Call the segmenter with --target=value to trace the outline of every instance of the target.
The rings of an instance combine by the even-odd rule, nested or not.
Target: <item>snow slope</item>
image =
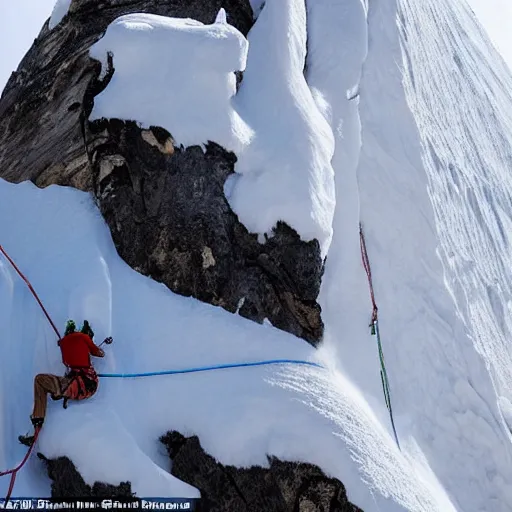
[[[265,454],[315,463],[344,483],[351,501],[366,511],[507,511],[512,509],[512,444],[506,421],[512,426],[509,344],[512,306],[510,272],[512,118],[510,73],[465,3],[446,0],[392,0],[368,3],[362,0],[267,0],[248,39],[246,70],[241,89],[235,97],[231,73],[245,43],[220,17],[213,26],[136,14],[118,19],[91,52],[103,61],[107,49],[117,50],[119,74],[97,100],[94,116],[117,114],[146,124],[158,121],[172,133],[182,125],[162,90],[177,90],[187,108],[180,115],[205,119],[195,134],[193,123],[183,128],[190,143],[203,144],[206,131],[232,141],[243,132],[237,173],[225,192],[246,223],[262,234],[282,217],[308,237],[318,234],[328,258],[320,297],[326,329],[325,343],[319,352],[295,337],[171,292],[127,267],[117,255],[104,222],[88,194],[55,185],[42,191],[27,183],[14,186],[0,180],[0,241],[26,273],[60,327],[70,317],[90,320],[99,340],[113,334],[115,341],[97,367],[102,372],[140,372],[263,359],[290,358],[322,361],[329,370],[298,366],[245,368],[145,379],[103,380],[95,398],[64,410],[52,401],[39,448],[49,456],[70,455],[87,482],[130,480],[139,495],[196,497],[198,491],[168,474],[169,461],[157,440],[168,428],[199,435],[204,448],[226,465],[266,464]],[[7,365],[0,378],[0,468],[13,466],[25,453],[12,439],[29,427],[33,374],[63,371],[53,333],[26,287],[0,258],[0,341]],[[207,101],[219,100],[242,129],[210,119],[189,100],[204,93],[204,83],[186,93],[185,80],[170,65],[157,68],[146,57],[163,45],[162,60],[173,42],[186,57],[217,32],[233,59],[224,64],[212,57],[205,75],[220,77]],[[402,452],[394,444],[382,391],[375,339],[368,333],[371,305],[359,247],[359,220],[364,226],[371,264],[396,425]],[[49,483],[39,461],[33,458],[18,478],[14,495],[49,495]],[[136,84],[148,93],[145,104],[125,103]],[[156,71],[151,81],[141,82],[142,72]],[[0,494],[9,483],[0,478]],[[123,46],[133,49],[131,61]]]
[[[97,395],[84,403],[70,403],[67,410],[50,400],[47,421],[40,436],[39,449],[48,456],[69,455],[88,484],[101,479],[115,484],[129,479],[138,495],[196,497],[197,491],[166,473],[169,462],[157,437],[171,428],[199,436],[205,449],[223,463],[239,465],[266,464],[265,454],[316,463],[348,485],[350,498],[365,510],[452,510],[447,499],[434,480],[414,461],[402,456],[355,388],[333,369],[271,366],[143,379],[102,380]],[[319,355],[308,343],[270,327],[259,325],[215,307],[172,294],[165,287],[135,272],[122,262],[115,251],[108,230],[90,197],[80,191],[54,186],[41,190],[30,184],[12,185],[0,180],[0,237],[5,248],[27,275],[60,328],[68,318],[89,319],[99,341],[111,333],[116,341],[108,348],[106,358],[96,363],[99,372],[139,372],[278,358],[318,359]],[[64,372],[54,334],[29,291],[6,262],[1,260],[0,312],[3,352],[11,364],[0,374],[3,420],[0,447],[0,467],[10,467],[23,456],[24,447],[14,442],[18,433],[28,430],[32,396],[32,376],[39,372]],[[18,478],[14,495],[49,494],[49,485],[40,461],[33,457]],[[8,481],[0,479],[0,493],[5,493]],[[6,392],[16,387],[16,395]]]
[[[359,162],[354,173],[355,156],[350,154],[336,167],[337,199],[333,240],[322,291],[322,304],[327,326],[326,344],[335,351],[345,374],[360,389],[384,425],[389,426],[388,412],[383,401],[376,347],[366,328],[371,311],[367,280],[361,265],[358,230],[359,219],[364,225],[372,269],[397,430],[404,453],[413,457],[419,449],[459,510],[511,510],[512,502],[510,469],[512,460],[510,436],[498,405],[503,390],[510,367],[509,331],[506,307],[510,282],[507,227],[510,221],[510,179],[504,172],[511,146],[510,103],[510,74],[464,4],[415,0],[370,4],[368,54],[364,63],[360,91],[360,124],[346,113],[337,148],[361,136]],[[362,8],[355,2],[340,2],[340,10],[352,5],[354,14]],[[342,88],[350,86],[352,78]]]
[[[494,510],[510,510],[512,501],[509,470],[512,459],[509,427],[505,428],[499,404],[506,412],[510,407],[512,350],[510,343],[512,328],[510,313],[512,309],[510,271],[512,261],[510,256],[512,183],[510,179],[510,165],[512,161],[512,77],[508,68],[494,49],[484,31],[475,21],[466,5],[444,1],[429,5],[404,2],[403,11],[404,24],[412,28],[402,36],[414,40],[406,52],[409,60],[405,83],[410,105],[422,130],[423,160],[429,180],[430,197],[435,211],[441,258],[445,268],[447,286],[456,301],[458,312],[467,329],[475,350],[481,357],[492,378],[494,393],[486,393],[478,373],[468,382],[484,402],[488,426],[504,438],[501,449],[497,445],[495,461],[489,455],[489,447],[481,447],[481,454],[489,489],[495,493],[485,504]],[[442,109],[435,100],[440,90],[445,91],[446,100]],[[421,21],[421,34],[416,30]],[[488,434],[485,443],[490,444]]]

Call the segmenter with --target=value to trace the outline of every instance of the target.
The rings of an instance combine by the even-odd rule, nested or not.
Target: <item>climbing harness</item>
[[[56,334],[59,341],[61,338],[60,334],[43,305],[32,286],[25,276],[23,275],[14,262],[0,244],[0,251],[6,258],[10,263],[19,275],[24,281],[27,285],[40,306]]]
[[[398,447],[400,450],[400,446],[394,423],[391,403],[389,383],[386,370],[378,322],[378,309],[375,298],[372,279],[371,269],[367,252],[362,226],[360,222],[360,242],[363,265],[367,275],[373,309],[370,326],[372,335],[376,336],[378,346],[381,368],[380,372],[384,395],[385,400],[389,413],[394,436]]]
[[[18,466],[13,469],[2,472],[0,472],[0,477],[10,474],[11,478],[7,494],[5,500],[6,503],[9,500],[13,490],[16,477],[18,472],[25,464],[29,458],[35,445],[40,431],[40,427],[36,427],[35,429],[33,442],[22,461]]]

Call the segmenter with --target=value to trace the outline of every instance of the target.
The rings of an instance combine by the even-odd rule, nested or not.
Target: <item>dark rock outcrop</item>
[[[274,457],[268,457],[269,467],[253,466],[249,468],[238,468],[221,464],[203,450],[197,437],[185,437],[177,431],[170,431],[159,440],[165,445],[172,462],[171,474],[197,488],[201,494],[197,512],[362,512],[362,510],[348,501],[345,488],[339,480],[327,477],[318,466],[305,463],[282,461]],[[38,453],[39,458],[43,460],[52,481],[51,496],[55,500],[89,497],[93,498],[124,499],[141,499],[132,491],[130,482],[123,482],[116,486],[98,482],[91,486],[87,485],[70,460],[66,456],[48,460],[43,454]]]
[[[339,480],[327,477],[318,467],[307,463],[284,462],[274,457],[269,457],[269,468],[254,466],[246,469],[222,465],[204,451],[197,436],[187,438],[173,430],[160,439],[166,446],[172,461],[171,474],[199,489],[201,493],[201,510],[214,512],[363,512],[348,501],[345,488]]]
[[[142,131],[135,123],[110,120],[89,124],[88,148],[93,167],[93,184],[99,207],[108,225],[119,253],[127,263],[140,272],[168,285],[174,291],[186,296],[192,296],[259,322],[268,318],[273,325],[312,342],[318,341],[322,333],[320,309],[316,302],[323,270],[317,241],[303,243],[296,233],[285,224],[279,224],[274,235],[263,244],[240,223],[224,196],[224,183],[233,170],[236,156],[213,142],[209,143],[205,152],[198,146],[182,149],[174,147],[172,136],[160,127]]]
[[[240,223],[224,197],[224,181],[234,170],[235,156],[212,141],[204,153],[200,147],[175,148],[170,134],[157,127],[143,131],[133,123],[111,120],[89,123],[88,118],[94,103],[94,97],[106,87],[115,69],[115,55],[110,59],[111,71],[100,81],[100,63],[89,58],[87,49],[100,38],[110,22],[121,15],[137,11],[179,17],[190,17],[206,23],[213,22],[220,7],[226,8],[229,22],[247,35],[253,20],[249,0],[104,0],[74,0],[67,16],[51,31],[45,27],[9,81],[0,101],[0,177],[15,182],[30,180],[40,187],[55,184],[69,186],[93,193],[109,227],[119,254],[133,268],[165,284],[176,293],[197,298],[261,323],[266,317],[274,326],[316,344],[324,334],[320,307],[317,302],[323,269],[318,242],[303,243],[295,231],[283,223],[278,225],[273,236],[263,244]]]
[[[69,458],[65,457],[59,457],[55,459],[49,459],[39,452],[38,456],[45,464],[49,478],[52,480],[51,491],[53,498],[79,498],[88,497],[117,499],[122,498],[131,498],[136,495],[131,491],[131,484],[128,482],[123,482],[116,486],[99,482],[95,482],[93,486],[87,485]]]

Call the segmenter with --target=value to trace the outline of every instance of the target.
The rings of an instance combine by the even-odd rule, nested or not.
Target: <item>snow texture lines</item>
[[[447,282],[454,296],[464,321],[474,334],[474,344],[491,370],[498,393],[512,399],[512,326],[510,312],[512,301],[512,283],[510,278],[512,233],[511,228],[512,181],[509,176],[512,162],[512,76],[495,52],[485,34],[477,24],[463,2],[418,2],[414,0],[404,0],[402,37],[409,64],[404,76],[408,98],[421,130],[424,148],[424,163],[428,174],[430,195],[435,211]]]
[[[423,163],[428,176],[428,191],[434,210],[446,285],[450,291],[476,351],[481,355],[492,378],[497,396],[485,385],[484,368],[479,370],[468,350],[462,351],[460,363],[468,368],[468,378],[457,382],[454,391],[460,402],[457,421],[463,429],[478,427],[493,456],[480,449],[480,463],[486,471],[487,485],[477,478],[481,496],[457,492],[463,510],[509,510],[512,505],[510,485],[511,448],[496,401],[506,406],[512,397],[512,359],[510,307],[512,296],[510,273],[512,262],[510,249],[512,232],[511,228],[512,181],[509,174],[512,164],[512,76],[464,2],[400,0],[399,23],[404,62],[404,83],[408,101],[421,135]],[[471,395],[478,397],[479,410],[472,405]],[[499,442],[492,448],[491,437]]]

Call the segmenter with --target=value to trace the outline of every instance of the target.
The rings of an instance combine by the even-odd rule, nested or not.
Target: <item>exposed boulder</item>
[[[268,457],[269,468],[255,466],[248,468],[238,468],[221,464],[203,450],[197,436],[187,438],[173,430],[160,439],[166,446],[172,461],[171,474],[199,489],[201,493],[202,510],[213,512],[254,512],[258,511],[273,512],[363,512],[348,501],[345,488],[339,480],[327,477],[317,466],[305,463],[282,461],[274,457]]]

